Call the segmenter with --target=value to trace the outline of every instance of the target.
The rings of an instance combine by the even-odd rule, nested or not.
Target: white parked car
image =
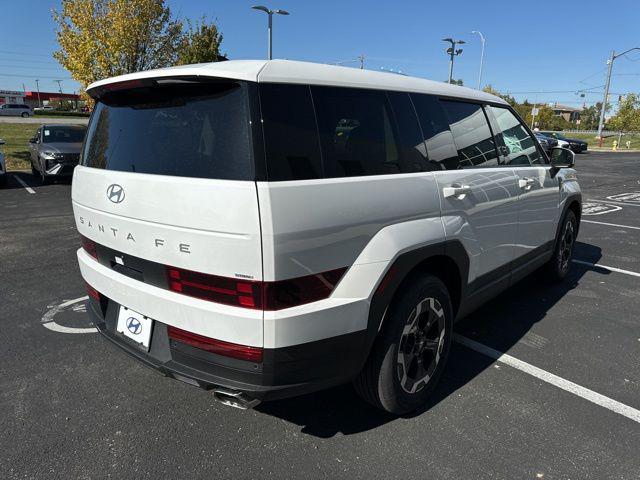
[[[80,165],[73,171],[72,206],[83,246],[77,253],[81,273],[88,286],[91,318],[102,334],[137,359],[168,376],[211,390],[219,401],[241,407],[352,381],[363,398],[380,409],[398,414],[422,407],[440,378],[450,350],[454,322],[541,266],[556,280],[567,276],[580,220],[581,198],[570,150],[554,148],[549,159],[528,128],[504,100],[480,91],[394,74],[291,61],[231,61],[142,72],[95,82],[86,91],[97,101],[87,132]]]

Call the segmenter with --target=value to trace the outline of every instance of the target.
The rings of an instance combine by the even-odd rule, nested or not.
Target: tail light
[[[96,243],[93,241],[82,235],[80,235],[82,247],[87,253],[97,260],[98,256],[97,255]]]
[[[260,282],[253,282],[205,274],[167,266],[167,274],[170,290],[190,296],[219,303],[255,309],[262,309],[262,295]]]
[[[203,350],[217,354],[242,360],[254,362],[262,362],[263,352],[262,348],[247,346],[221,341],[183,330],[177,328],[172,326],[168,326],[168,337],[173,340],[184,343]]]
[[[173,267],[167,267],[167,277],[170,290],[182,294],[223,304],[247,308],[269,310],[278,310],[317,301],[328,297],[346,271],[346,267],[321,273],[274,282],[262,282],[241,280],[200,273]]]

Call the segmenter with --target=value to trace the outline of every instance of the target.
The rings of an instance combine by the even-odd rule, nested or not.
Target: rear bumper
[[[114,344],[146,365],[165,375],[207,389],[223,388],[246,394],[250,399],[269,400],[299,395],[347,382],[358,374],[365,362],[371,341],[364,322],[363,328],[337,333],[329,327],[336,320],[346,324],[349,318],[367,312],[361,301],[341,304],[316,302],[314,311],[286,309],[279,312],[289,312],[287,316],[263,319],[263,312],[213,303],[171,292],[121,274],[107,266],[104,254],[98,262],[80,248],[77,255],[84,280],[101,294],[100,302],[91,297],[89,313],[98,330]],[[262,362],[257,363],[215,354],[169,338],[167,329],[169,325],[222,341],[262,348]],[[116,330],[118,314],[121,304],[152,318],[154,322],[149,351],[144,350]],[[283,343],[275,345],[263,339],[263,321],[267,321],[277,326],[274,338]],[[301,332],[309,333],[310,328],[320,329],[325,334],[309,341],[302,340]],[[298,338],[298,342],[284,343],[287,336]],[[148,268],[144,274],[149,278],[155,274]],[[125,264],[136,265],[126,256]]]
[[[263,349],[263,362],[256,363],[224,357],[195,348],[168,338],[167,325],[155,320],[149,351],[143,350],[115,329],[119,305],[104,296],[101,301],[91,299],[91,306],[88,310],[92,320],[102,335],[118,347],[147,366],[166,376],[209,390],[220,387],[245,394],[249,399],[272,400],[305,394],[350,381],[360,370],[365,359],[366,330],[310,343],[277,349]]]

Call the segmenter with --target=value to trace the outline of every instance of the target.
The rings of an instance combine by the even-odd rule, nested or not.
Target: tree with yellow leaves
[[[62,0],[61,10],[53,10],[53,19],[58,24],[57,37],[60,48],[53,56],[84,87],[93,82],[107,77],[184,63],[187,58],[191,62],[217,61],[219,45],[222,39],[215,25],[206,25],[203,19],[196,29],[190,28],[185,34],[182,21],[173,18],[170,10],[163,0]]]

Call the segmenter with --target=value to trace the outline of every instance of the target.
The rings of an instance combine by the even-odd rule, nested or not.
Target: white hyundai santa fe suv
[[[573,152],[555,148],[548,158],[529,129],[503,99],[479,91],[393,74],[291,61],[231,61],[146,71],[96,82],[87,88],[96,103],[72,186],[73,210],[83,245],[76,256],[90,296],[89,314],[103,335],[137,359],[168,376],[211,390],[219,401],[242,407],[352,381],[365,401],[397,415],[423,406],[441,375],[450,349],[454,322],[541,266],[556,280],[567,275],[580,220],[581,196],[573,165]]]

